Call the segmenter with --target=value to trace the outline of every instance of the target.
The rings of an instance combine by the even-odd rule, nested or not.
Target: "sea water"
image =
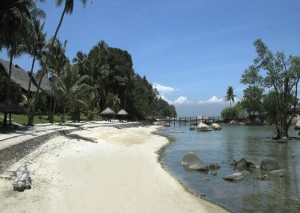
[[[271,138],[275,135],[275,126],[263,127],[259,126],[223,126],[222,130],[218,131],[200,132],[190,130],[190,125],[176,125],[168,128],[160,129],[159,134],[173,139],[171,143],[161,152],[161,161],[164,168],[170,173],[190,191],[195,195],[217,204],[233,212],[300,212],[300,140],[289,140],[288,143],[278,143]],[[223,179],[224,176],[241,171],[230,165],[234,160],[238,160],[244,158],[252,159],[259,164],[264,158],[273,157],[279,161],[280,167],[286,170],[282,175],[277,174],[273,174],[256,169],[249,170],[243,180],[236,182],[228,182]],[[221,167],[215,175],[210,172],[188,171],[181,164],[182,157],[189,152],[193,152],[197,154],[206,165],[217,163]],[[290,128],[290,136],[297,136],[298,132]],[[258,180],[257,177],[266,175],[270,180]]]

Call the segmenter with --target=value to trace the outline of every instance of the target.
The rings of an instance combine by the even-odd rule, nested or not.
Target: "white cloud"
[[[205,100],[205,101],[202,100],[198,101],[198,104],[209,104],[220,103],[224,103],[224,100],[221,98],[215,97],[217,96],[212,96],[209,100]]]
[[[161,96],[165,96],[163,95],[176,91],[176,89],[171,87],[161,85],[157,83],[154,83],[153,86],[153,88],[157,89],[157,90]]]
[[[170,104],[173,104],[173,102],[169,100],[169,99],[164,96],[160,96],[160,98],[161,98]]]
[[[187,99],[189,98],[182,96],[178,97],[173,103],[175,105],[179,105],[190,104],[193,102]]]

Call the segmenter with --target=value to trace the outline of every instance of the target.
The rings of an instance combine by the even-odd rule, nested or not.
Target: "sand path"
[[[64,212],[90,212],[126,212],[130,213],[141,212],[179,212],[227,212],[221,208],[201,199],[196,198],[189,193],[172,177],[162,168],[157,159],[156,151],[168,142],[166,138],[151,133],[156,129],[152,127],[146,127],[119,129],[108,127],[102,127],[94,129],[74,132],[69,136],[62,136],[52,139],[25,158],[13,165],[10,170],[15,170],[18,166],[23,165],[27,162],[33,181],[33,188],[22,193],[12,192],[11,181],[0,179],[0,212]]]

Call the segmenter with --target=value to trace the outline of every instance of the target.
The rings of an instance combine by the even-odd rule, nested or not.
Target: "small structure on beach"
[[[115,115],[115,112],[110,108],[108,107],[100,113],[102,116],[106,118],[110,121],[113,115]]]
[[[127,115],[128,117],[128,113],[123,109],[121,109],[117,114],[120,120],[123,120]]]

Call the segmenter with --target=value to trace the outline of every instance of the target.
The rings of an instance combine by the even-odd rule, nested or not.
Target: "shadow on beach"
[[[77,139],[78,141],[81,140],[87,141],[93,143],[98,143],[96,140],[96,139],[85,137],[81,136],[77,134],[69,134],[64,137],[66,137],[70,139]]]

